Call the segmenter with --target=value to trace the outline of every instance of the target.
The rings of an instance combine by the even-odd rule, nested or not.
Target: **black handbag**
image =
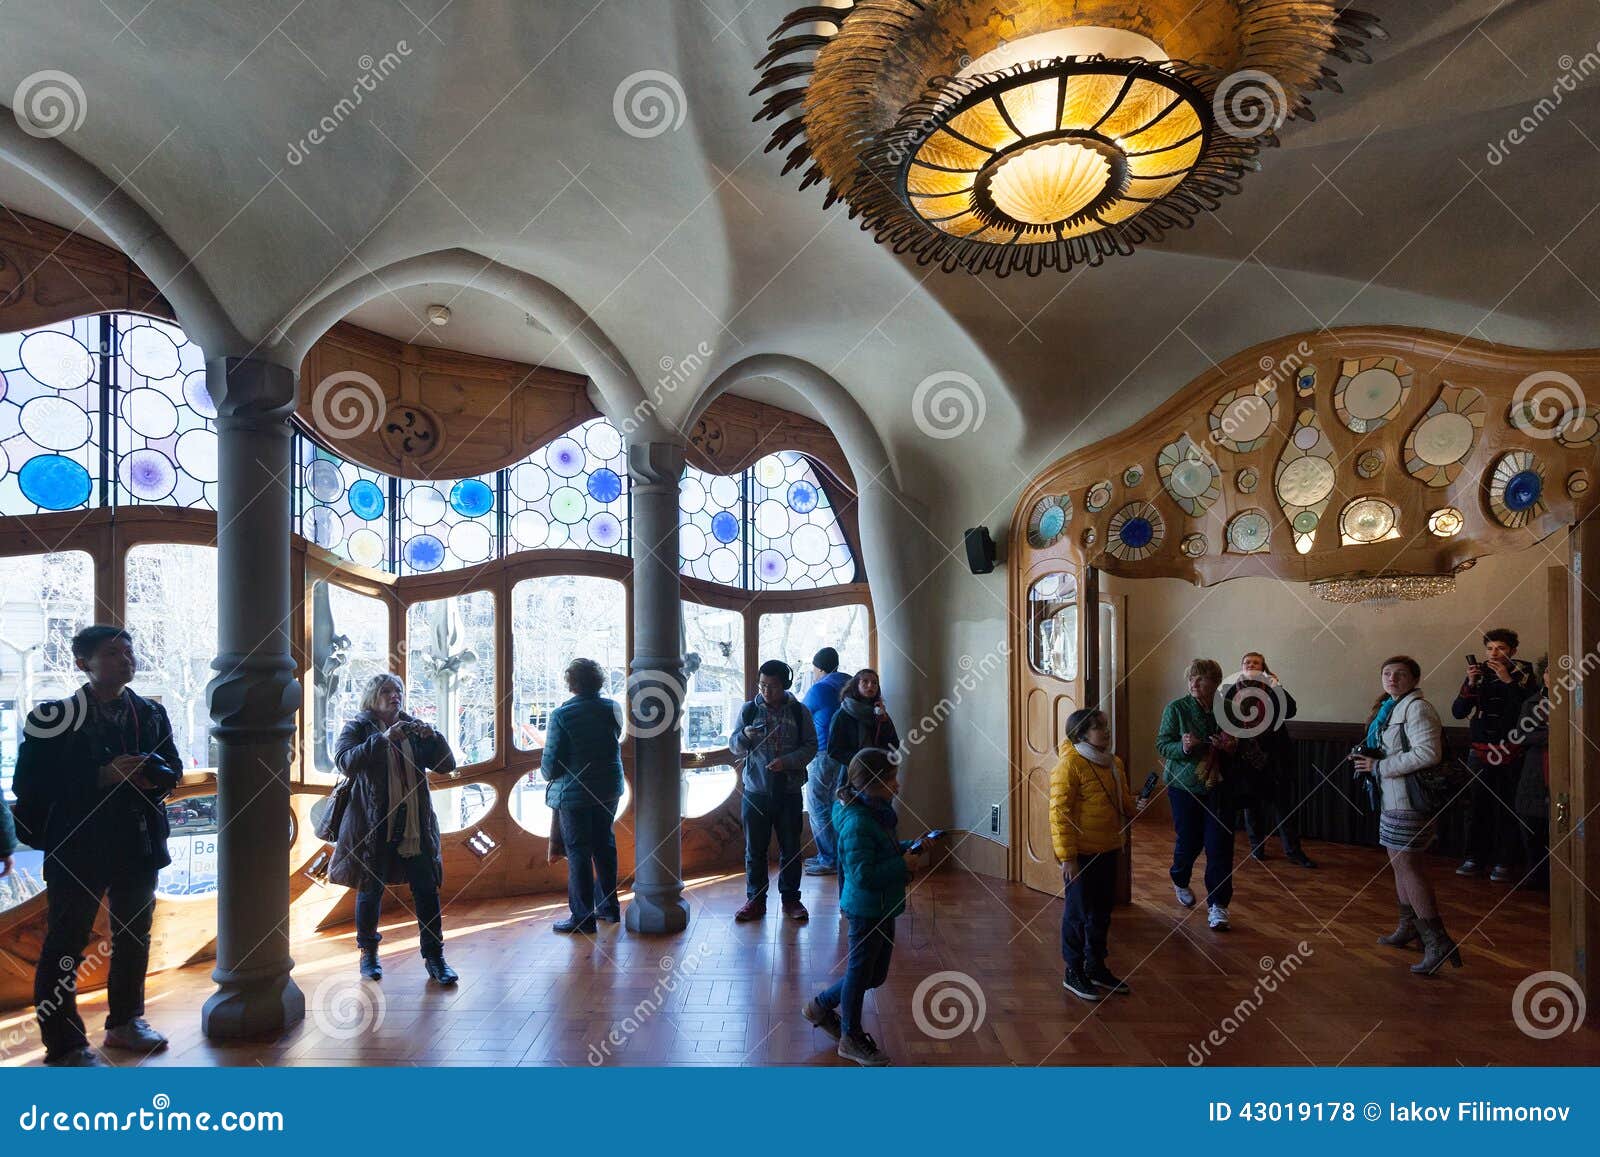
[[[344,814],[349,804],[352,780],[348,777],[341,777],[330,796],[330,803],[314,830],[316,837],[326,843],[336,843]]]

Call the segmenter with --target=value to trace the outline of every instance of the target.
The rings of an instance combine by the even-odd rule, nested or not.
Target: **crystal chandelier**
[[[757,118],[778,121],[767,148],[786,151],[785,173],[804,166],[801,188],[825,181],[827,206],[841,199],[878,241],[949,270],[1028,272],[1098,263],[1217,209],[1287,118],[1312,119],[1306,96],[1315,89],[1340,90],[1328,60],[1368,61],[1362,42],[1382,34],[1374,17],[1321,0],[1155,0],[1135,6],[1106,0],[834,0],[794,12],[778,26],[753,93],[767,93]]]
[[[1456,587],[1455,576],[1451,574],[1439,575],[1388,575],[1347,577],[1316,581],[1311,584],[1313,592],[1326,601],[1342,604],[1369,602],[1418,601],[1452,593]]]

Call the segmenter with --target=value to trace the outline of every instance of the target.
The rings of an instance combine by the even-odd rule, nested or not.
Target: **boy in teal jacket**
[[[906,886],[912,871],[907,859],[914,842],[898,840],[893,800],[899,789],[896,762],[888,751],[867,747],[852,759],[832,810],[842,882],[841,909],[848,922],[848,955],[844,977],[809,1001],[802,1012],[807,1020],[838,1039],[838,1056],[869,1066],[888,1065],[889,1059],[860,1025],[866,992],[885,983],[895,940],[895,918],[905,910]]]

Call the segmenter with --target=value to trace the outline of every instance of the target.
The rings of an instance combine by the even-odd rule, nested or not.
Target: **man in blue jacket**
[[[812,830],[818,855],[805,861],[804,871],[808,875],[833,875],[837,869],[836,837],[832,825],[831,811],[838,785],[838,766],[826,753],[831,720],[840,706],[843,689],[848,685],[851,676],[839,670],[839,655],[834,647],[824,647],[815,654],[813,661],[813,681],[804,699],[804,705],[812,715],[819,751],[808,767],[807,791]]]
[[[67,699],[41,704],[26,720],[13,780],[19,836],[43,851],[49,921],[35,972],[34,999],[47,1066],[98,1067],[105,1064],[92,1049],[76,1006],[76,975],[104,896],[109,898],[111,938],[105,1046],[145,1054],[167,1047],[167,1039],[144,1020],[144,989],[159,870],[170,863],[165,800],[184,773],[165,708],[128,690],[137,668],[130,634],[119,626],[95,625],[84,629],[72,639],[73,659],[89,680]]]
[[[732,753],[742,759],[743,815],[748,902],[734,916],[741,923],[765,917],[769,876],[768,852],[774,833],[778,840],[780,860],[779,886],[784,916],[801,923],[809,918],[800,896],[801,875],[802,792],[808,767],[819,749],[812,715],[788,690],[794,680],[791,669],[780,660],[769,660],[760,666],[757,697],[743,706],[728,744]]]

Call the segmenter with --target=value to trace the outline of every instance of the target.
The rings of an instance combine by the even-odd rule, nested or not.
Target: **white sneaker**
[[[1192,908],[1196,902],[1195,896],[1191,888],[1174,885],[1177,900],[1184,908]]]
[[[1211,930],[1222,931],[1229,930],[1230,926],[1228,909],[1224,906],[1213,904],[1209,907],[1208,923]]]
[[[129,1022],[107,1030],[105,1038],[105,1047],[141,1053],[152,1053],[165,1049],[168,1044],[168,1039],[142,1018],[137,1018]]]

